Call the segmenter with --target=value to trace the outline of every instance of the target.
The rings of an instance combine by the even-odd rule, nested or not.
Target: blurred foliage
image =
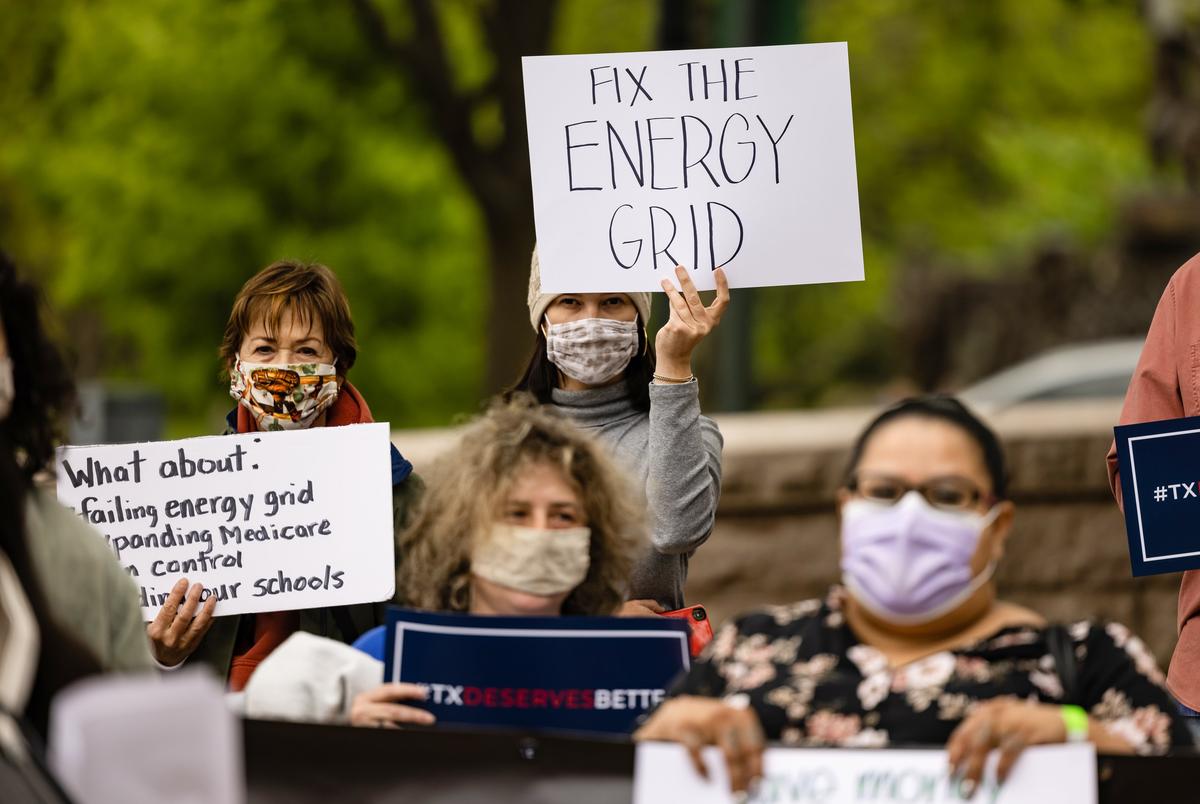
[[[478,212],[396,71],[376,61],[345,4],[272,0],[213,3],[142,0],[35,4],[6,0],[0,10],[0,43],[6,51],[0,106],[11,125],[0,127],[0,241],[43,280],[52,299],[68,318],[83,373],[149,382],[166,392],[174,434],[193,434],[216,426],[229,401],[215,353],[234,294],[260,267],[282,256],[325,262],[339,273],[351,300],[362,351],[352,376],[380,418],[401,427],[438,424],[479,405],[484,347],[484,243]],[[588,35],[601,48],[640,36],[637,47],[650,47],[651,6],[616,21],[608,5],[568,2],[562,39],[569,49],[587,48]],[[481,82],[491,69],[472,32],[471,3],[446,4],[443,17],[464,85]]]
[[[1095,243],[1109,232],[1120,198],[1151,181],[1143,122],[1153,68],[1149,40],[1136,4],[1118,0],[1000,0],[984,3],[935,3],[907,0],[807,0],[806,38],[810,41],[848,41],[867,283],[852,285],[789,288],[757,293],[755,345],[760,404],[778,407],[862,399],[896,378],[894,287],[905,264],[922,260],[958,271],[985,274],[1011,270],[1029,248],[1049,237]]]
[[[478,209],[400,74],[365,46],[348,5],[314,0],[242,0],[217,4],[170,0],[0,0],[0,119],[0,243],[41,279],[66,319],[83,374],[148,381],[166,393],[175,436],[211,430],[229,405],[214,353],[233,297],[243,280],[274,259],[287,256],[326,262],[339,273],[350,295],[362,353],[352,375],[380,418],[400,427],[439,424],[480,405],[485,348],[486,240]],[[1093,242],[1108,232],[1120,197],[1152,180],[1142,124],[1152,68],[1148,37],[1135,5],[1124,0],[999,0],[987,3],[930,3],[919,0],[806,0],[802,36],[807,41],[849,40],[867,283],[756,292],[754,358],[759,403],[772,407],[861,399],[894,377],[893,286],[906,263],[927,255],[962,272],[995,273],[1049,235]],[[650,0],[564,0],[554,24],[556,53],[653,49],[659,6]],[[437,4],[460,87],[480,86],[495,72],[473,16],[484,0],[450,0]],[[484,107],[473,122],[477,139],[491,137],[504,123]],[[404,26],[403,5],[382,3],[399,30]]]

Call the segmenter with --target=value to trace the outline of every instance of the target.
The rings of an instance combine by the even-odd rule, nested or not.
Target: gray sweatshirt
[[[553,405],[605,444],[638,485],[645,489],[652,545],[634,566],[630,595],[631,599],[654,599],[668,609],[683,608],[689,556],[712,534],[720,492],[722,437],[716,423],[700,414],[698,383],[694,380],[684,384],[650,384],[651,411],[647,413],[635,409],[624,383],[581,391],[552,390]]]

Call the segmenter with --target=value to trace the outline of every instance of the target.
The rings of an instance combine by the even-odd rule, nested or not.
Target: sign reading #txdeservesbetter
[[[701,290],[714,288],[713,268],[725,267],[731,286],[742,287],[862,280],[864,272],[857,189],[847,47],[844,43],[678,51],[525,57],[523,67],[532,182],[542,286],[545,293],[655,291],[677,263],[689,267]]]
[[[685,621],[668,618],[566,617],[509,617],[427,613],[393,607],[389,610],[385,655],[385,680],[426,685],[430,695],[421,705],[433,713],[441,723],[584,732],[631,733],[639,718],[662,700],[671,681],[689,666],[689,630]]]
[[[1132,572],[1136,576],[1200,569],[1200,417],[1194,417],[1114,427]]]
[[[216,615],[344,605],[390,599],[395,585],[389,429],[385,423],[378,423],[282,432],[252,433],[137,444],[61,448],[57,457],[58,499],[101,532],[114,555],[139,587],[144,617],[152,620],[179,578],[203,584],[218,599]]]

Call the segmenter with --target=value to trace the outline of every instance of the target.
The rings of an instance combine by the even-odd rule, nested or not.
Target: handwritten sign
[[[564,617],[557,618],[444,615],[394,608],[389,611],[385,664],[385,679],[427,685],[430,691],[425,706],[443,723],[589,732],[631,733],[638,719],[661,701],[670,682],[689,666],[687,622],[666,618]]]
[[[691,268],[699,289],[713,289],[712,269],[725,266],[731,285],[740,287],[862,280],[864,276],[846,43],[636,53],[524,57],[523,68],[533,192],[542,286],[544,293],[654,291],[677,263]]]
[[[769,748],[765,753],[763,780],[747,801],[751,804],[788,801],[839,804],[923,802],[930,804],[965,801],[966,789],[950,775],[944,750],[818,749]],[[1095,804],[1098,798],[1095,747],[1087,743],[1026,748],[1003,785],[997,783],[994,770],[999,754],[992,752],[982,784],[970,800],[984,804]],[[710,779],[702,779],[696,772],[682,745],[646,742],[637,747],[633,804],[657,804],[664,801],[686,801],[692,804],[732,804],[724,758],[717,748],[705,749],[704,758]]]
[[[1200,569],[1200,418],[1195,417],[1114,427],[1132,572],[1136,576]]]
[[[58,499],[101,532],[115,556],[139,586],[144,617],[152,620],[179,577],[199,582],[218,599],[217,615],[342,605],[389,599],[394,591],[394,550],[388,425],[380,423],[285,432],[253,433],[140,444],[62,448],[57,455]]]

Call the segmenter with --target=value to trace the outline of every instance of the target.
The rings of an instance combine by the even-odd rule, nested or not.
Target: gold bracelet
[[[695,377],[693,373],[686,378],[678,378],[668,377],[654,373],[653,375],[653,379],[656,383],[675,384],[685,384],[691,382]]]

